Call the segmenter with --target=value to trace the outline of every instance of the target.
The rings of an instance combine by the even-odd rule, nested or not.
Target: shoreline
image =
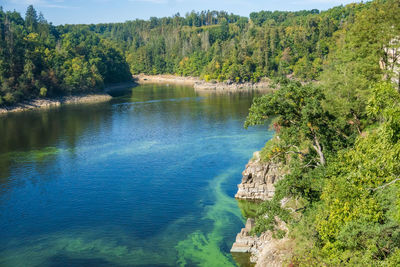
[[[84,94],[80,94],[67,96],[63,96],[43,98],[37,98],[21,102],[11,106],[7,107],[0,107],[0,116],[18,112],[29,111],[43,109],[47,109],[64,105],[74,104],[95,103],[105,102],[111,100],[112,96],[108,94],[115,90],[119,90],[130,86],[134,86],[137,84],[133,82],[124,82],[110,85],[105,87],[103,91]]]
[[[197,77],[193,77],[189,76],[188,77],[172,75],[152,75],[141,74],[133,76],[136,82],[140,84],[174,84],[189,85],[193,86],[196,91],[205,92],[233,92],[256,91],[267,92],[275,89],[270,79],[265,78],[261,81],[256,83],[247,82],[243,83],[235,83],[230,81],[220,82],[207,82]]]
[[[104,93],[90,93],[92,94],[77,95],[67,96],[63,96],[51,98],[38,98],[22,102],[9,107],[0,108],[0,115],[6,115],[10,113],[13,113],[27,111],[43,109],[47,109],[60,106],[66,104],[96,103],[101,102],[109,101],[112,97],[108,94]]]
[[[172,75],[167,74],[153,75],[140,74],[138,75],[133,75],[134,80],[138,83],[141,84],[155,84],[153,83],[162,84],[168,84],[170,83],[175,84],[190,85],[194,85],[202,80],[196,77],[188,77]]]
[[[111,84],[106,86],[103,91],[104,93],[109,94],[113,92],[114,91],[116,91],[129,88],[130,87],[134,87],[138,85],[138,83],[136,83],[133,79],[133,81],[117,83]]]

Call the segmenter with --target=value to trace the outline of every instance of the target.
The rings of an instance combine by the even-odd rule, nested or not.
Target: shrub
[[[15,98],[13,94],[8,92],[8,94],[7,92],[3,98],[6,103],[11,104],[15,103]]]
[[[47,88],[43,87],[40,89],[40,96],[42,97],[46,97],[47,93]]]

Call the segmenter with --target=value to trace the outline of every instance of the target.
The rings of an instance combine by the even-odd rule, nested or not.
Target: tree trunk
[[[314,136],[313,147],[318,154],[320,158],[320,163],[321,165],[325,165],[326,162],[325,159],[322,149],[322,148],[316,135],[314,133]]]

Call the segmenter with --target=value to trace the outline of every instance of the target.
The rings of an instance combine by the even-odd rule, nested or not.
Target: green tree
[[[37,30],[38,22],[38,18],[37,13],[32,4],[31,6],[28,6],[25,17],[25,24],[28,30],[28,31],[32,32]]]

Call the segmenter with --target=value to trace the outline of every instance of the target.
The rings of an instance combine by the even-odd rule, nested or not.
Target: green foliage
[[[395,204],[398,200],[398,187],[395,183],[400,174],[400,144],[398,140],[400,129],[398,125],[398,116],[400,109],[398,94],[393,87],[379,85],[373,91],[373,95],[370,102],[371,110],[377,110],[376,102],[382,108],[383,120],[379,127],[359,137],[353,149],[341,152],[328,169],[327,174],[329,181],[323,191],[320,216],[317,222],[317,227],[322,243],[322,251],[328,255],[330,259],[335,259],[339,262],[349,260],[355,251],[363,262],[375,260],[385,260],[393,251],[398,250],[400,243],[400,227],[398,217],[398,209]],[[382,106],[381,100],[385,99],[384,95],[392,95],[396,98],[388,101],[386,107]]]
[[[277,239],[281,239],[285,237],[286,233],[286,231],[279,229],[275,231],[273,237]]]
[[[388,45],[396,50],[396,39],[400,35],[399,20],[400,2],[392,0],[370,2],[363,5],[353,5],[346,7],[348,17],[332,36],[333,42],[328,39],[320,40],[320,52],[327,56],[321,60],[310,55],[300,57],[294,64],[287,50],[284,56],[285,62],[280,64],[282,70],[291,70],[300,78],[305,72],[316,78],[323,67],[317,86],[305,86],[279,79],[281,87],[278,91],[255,99],[244,126],[272,123],[276,131],[276,137],[267,143],[261,153],[262,160],[281,164],[285,177],[276,184],[274,198],[261,204],[256,215],[256,231],[274,230],[276,238],[282,234],[276,227],[275,217],[279,217],[289,224],[289,233],[296,243],[290,262],[296,266],[398,266],[400,262],[400,131],[400,94],[387,66],[391,64],[398,66],[398,62],[388,60]],[[333,8],[323,20],[342,16],[343,9]],[[287,204],[287,200],[297,203],[294,207]],[[265,15],[270,20],[271,12]],[[326,161],[321,160],[321,151]]]
[[[282,208],[279,199],[274,197],[274,199],[270,201],[266,201],[261,204],[257,210],[257,218],[256,222],[255,227],[252,231],[258,234],[269,230],[273,231],[275,228],[276,221],[275,217],[277,217],[285,222],[289,222],[290,216],[290,212],[286,209]]]
[[[331,52],[326,63],[326,69],[322,75],[321,80],[323,85],[326,89],[327,101],[326,108],[330,110],[332,113],[346,121],[352,120],[361,132],[367,123],[366,118],[365,108],[371,92],[371,85],[382,80],[382,76],[389,80],[388,69],[394,67],[389,63],[388,50],[384,47],[388,47],[392,40],[398,38],[400,30],[400,18],[397,14],[400,9],[400,1],[390,0],[388,1],[373,1],[367,4],[367,8],[361,10],[354,15],[353,22],[349,20],[348,24],[336,33],[336,43],[330,46]]]
[[[257,211],[259,204],[258,202],[249,201],[245,200],[238,200],[238,205],[244,218],[252,218],[256,217]]]
[[[4,100],[3,103],[8,105],[31,98],[100,90],[104,84],[130,80],[131,78],[128,65],[122,53],[113,42],[104,39],[92,32],[78,27],[68,30],[61,26],[55,27],[47,22],[40,13],[38,16],[33,6],[29,6],[26,13],[25,20],[16,12],[5,12],[0,9],[0,98]]]
[[[45,97],[47,94],[47,88],[43,87],[40,89],[40,93],[39,93],[41,97]]]
[[[275,184],[276,191],[273,200],[262,203],[257,210],[256,233],[272,229],[277,237],[283,235],[276,228],[276,217],[290,224],[290,234],[298,240],[297,247],[292,260],[295,264],[316,265],[348,265],[395,266],[398,262],[398,255],[400,247],[400,186],[400,126],[400,95],[391,83],[377,83],[371,91],[366,109],[370,120],[375,126],[358,136],[355,143],[343,139],[343,150],[330,150],[326,166],[309,164],[309,151],[305,150],[290,156],[274,157],[281,162],[286,162],[288,172],[284,179]],[[297,127],[294,118],[284,113],[284,109],[291,109],[281,100],[274,102],[275,95],[263,96],[264,101],[258,102],[266,105],[254,105],[249,116],[271,114],[278,116],[277,122],[292,119],[292,124],[284,126],[289,129],[294,128],[298,136],[307,136],[299,132],[307,130]],[[271,161],[271,155],[277,155],[283,151],[287,143],[293,143],[295,139],[288,138],[285,134],[267,143],[262,154],[269,155],[266,159]],[[297,213],[290,212],[288,204],[282,205],[282,199],[292,199],[303,204],[290,209],[297,209]],[[275,114],[271,109],[271,103],[281,103],[285,108]],[[265,121],[266,117],[255,116],[252,124]],[[295,113],[296,109],[290,112]]]
[[[15,99],[13,95],[14,94],[7,92],[9,93],[6,93],[3,97],[4,101],[8,104],[12,104],[15,103],[16,100]]]
[[[330,47],[334,42],[334,34],[342,29],[358,9],[364,8],[365,4],[352,5],[337,7],[324,12],[316,10],[292,12],[276,12],[263,11],[251,14],[250,19],[223,12],[212,11],[192,12],[183,17],[178,14],[172,17],[158,18],[152,18],[148,21],[138,20],[121,23],[90,25],[85,27],[89,30],[98,33],[106,38],[117,42],[125,54],[132,73],[160,74],[164,73],[205,77],[209,80],[240,82],[257,82],[263,77],[283,77],[294,74],[299,78],[307,81],[316,79],[322,71],[323,63],[330,51]],[[78,26],[69,25],[64,28],[69,30]]]
[[[255,99],[245,123],[245,127],[252,125],[263,124],[271,118],[274,118],[274,126],[282,140],[279,153],[293,153],[304,157],[312,154],[301,152],[299,147],[309,150],[313,150],[317,153],[319,164],[324,165],[326,160],[326,154],[337,150],[348,145],[349,140],[348,135],[352,133],[350,127],[339,128],[336,124],[336,118],[322,107],[322,103],[325,99],[325,96],[320,88],[310,85],[306,86],[302,86],[298,83],[290,82],[289,84],[283,85],[281,89],[271,94],[267,94],[259,98]]]

